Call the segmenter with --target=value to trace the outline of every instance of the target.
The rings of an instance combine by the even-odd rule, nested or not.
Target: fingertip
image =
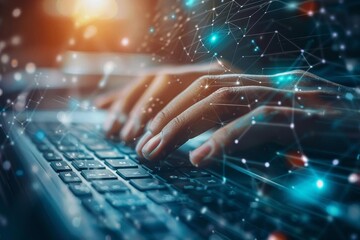
[[[146,143],[142,149],[142,153],[145,158],[149,160],[151,160],[155,159],[158,155],[160,150],[159,147],[161,143],[161,134],[157,134],[157,135],[153,137]]]
[[[190,153],[189,155],[190,161],[193,165],[197,167],[205,160],[209,159],[212,152],[213,151],[212,146],[209,142],[206,142],[198,148],[191,152]]]
[[[111,130],[114,124],[116,117],[114,113],[109,113],[106,118],[103,125],[103,130],[107,133]]]
[[[140,139],[137,144],[135,149],[137,153],[140,157],[144,157],[142,153],[142,150],[144,146],[153,136],[153,135],[151,131],[147,131]]]
[[[103,109],[108,107],[110,106],[112,102],[110,98],[111,97],[105,96],[102,96],[95,98],[93,101],[94,106],[97,108]]]
[[[120,133],[120,138],[125,141],[129,141],[132,137],[131,137],[133,129],[134,129],[134,124],[133,120],[130,119],[124,126],[121,132]]]

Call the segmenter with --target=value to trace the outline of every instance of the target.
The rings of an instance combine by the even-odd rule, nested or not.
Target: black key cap
[[[79,147],[72,145],[68,146],[64,145],[58,145],[57,147],[59,151],[64,152],[73,152],[80,151]]]
[[[180,167],[193,167],[193,166],[189,160],[185,158],[180,158],[182,159],[176,158],[170,158],[166,160],[166,163],[173,167],[179,168]]]
[[[128,155],[130,158],[131,159],[137,163],[140,163],[140,159],[141,160],[138,156],[137,154],[130,154]]]
[[[192,178],[209,177],[210,175],[207,171],[199,169],[191,168],[186,168],[179,170],[187,176],[191,178]]]
[[[87,149],[89,149],[91,151],[107,151],[115,149],[109,144],[103,143],[94,143],[92,144],[88,144],[86,145]]]
[[[210,234],[213,234],[214,227],[211,223],[204,215],[193,209],[187,207],[182,209],[179,212],[179,216],[181,220],[185,223],[191,228],[198,232],[201,235],[207,238]]]
[[[53,162],[49,165],[57,172],[68,171],[71,171],[72,170],[70,166],[65,162],[64,161],[61,161],[57,162]]]
[[[92,194],[90,188],[86,185],[82,183],[80,184],[71,184],[69,187],[71,191],[72,191],[74,195],[81,197],[86,196],[91,196]]]
[[[62,160],[61,156],[55,153],[51,152],[47,152],[43,154],[44,158],[48,161],[60,161]]]
[[[150,212],[146,211],[147,212],[138,212],[131,215],[131,219],[136,228],[145,231],[153,233],[167,231],[167,228],[165,224],[154,214]]]
[[[129,188],[122,182],[118,180],[103,180],[105,181],[100,180],[98,181],[93,181],[92,184],[95,189],[99,192],[101,193],[108,192],[121,192],[129,190]]]
[[[79,141],[84,144],[86,145],[91,144],[98,144],[103,142],[98,140],[100,139],[96,138],[92,138],[84,136],[80,136],[79,138],[78,136]]]
[[[121,159],[125,158],[125,155],[122,154],[116,151],[96,151],[95,154],[98,158],[103,159]]]
[[[127,208],[125,209],[132,207],[141,207],[146,205],[146,199],[144,199],[132,194],[107,194],[106,197],[106,199],[113,207],[118,208]]]
[[[105,167],[102,163],[98,161],[88,160],[77,160],[72,162],[73,166],[78,170],[94,169],[105,169]]]
[[[117,172],[121,177],[125,179],[140,178],[146,178],[151,176],[142,168],[135,168],[133,169],[121,169],[117,170]]]
[[[135,151],[129,147],[122,145],[118,145],[117,147],[120,152],[126,154],[126,155],[135,154]]]
[[[68,152],[64,153],[64,156],[69,160],[93,160],[94,158],[90,155],[81,151],[77,151],[79,152]]]
[[[152,190],[157,190],[166,188],[166,185],[165,187],[164,183],[157,179],[153,178],[146,178],[144,179],[134,179],[130,181],[130,184],[134,186],[136,188],[141,191]]]
[[[107,160],[104,162],[110,167],[114,169],[123,168],[136,168],[139,166],[131,160],[129,159],[112,159],[114,160],[111,159]]]
[[[168,171],[170,172],[164,171],[166,172],[161,172],[157,173],[158,177],[159,177],[163,180],[170,183],[176,181],[181,180],[185,180],[189,178],[187,177],[183,174],[178,171]]]
[[[173,186],[181,191],[185,192],[194,191],[200,191],[205,190],[205,187],[202,185],[189,180],[181,180],[173,182],[172,181],[172,186]]]
[[[60,178],[66,183],[80,183],[81,181],[80,177],[75,173],[73,172],[63,172],[59,174]]]
[[[84,177],[84,178],[90,181],[90,180],[94,180],[111,179],[115,179],[117,178],[111,171],[107,170],[85,170],[81,173]]]
[[[162,190],[158,191],[151,191],[147,193],[147,195],[150,199],[159,204],[169,203],[176,202],[182,202],[186,201],[186,198],[184,196],[180,195],[176,192],[172,192],[169,190]]]
[[[208,187],[211,187],[223,185],[222,181],[220,179],[211,177],[207,177],[209,178],[200,178],[195,181],[200,182],[198,183],[202,184]]]
[[[51,148],[46,144],[39,144],[36,146],[39,151],[42,152],[46,153],[47,152],[52,152]]]
[[[102,204],[98,201],[92,198],[87,198],[82,200],[82,203],[85,207],[87,209],[96,216],[105,214],[104,213],[104,205]]]
[[[161,162],[157,162],[145,160],[141,162],[141,163],[145,169],[152,173],[161,172],[167,172],[174,171],[174,168]]]

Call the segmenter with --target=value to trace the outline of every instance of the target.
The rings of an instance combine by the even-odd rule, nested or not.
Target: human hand
[[[138,141],[137,150],[138,154],[150,160],[161,159],[188,140],[213,127],[220,127],[209,140],[190,154],[190,160],[195,165],[199,165],[224,153],[230,153],[268,142],[273,142],[284,145],[294,143],[299,145],[301,139],[314,135],[327,135],[339,131],[339,135],[333,134],[333,140],[337,141],[346,135],[346,139],[353,138],[359,138],[358,116],[359,102],[359,93],[352,89],[325,80],[303,71],[293,71],[269,76],[249,75],[233,75],[205,76],[198,79],[185,90],[177,96],[158,113],[149,125],[147,133]],[[336,125],[332,124],[335,120],[342,120],[341,124]],[[345,128],[350,123],[353,127]]]
[[[169,102],[186,88],[199,77],[204,75],[225,73],[226,69],[223,64],[204,64],[200,65],[193,65],[178,67],[169,67],[146,74],[125,88],[104,95],[99,97],[95,100],[95,104],[98,108],[109,109],[109,113],[105,123],[104,128],[108,136],[120,134],[121,139],[128,142],[134,140],[143,133],[143,130],[148,122]]]

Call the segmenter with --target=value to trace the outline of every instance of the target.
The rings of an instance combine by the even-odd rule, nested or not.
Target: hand
[[[143,76],[133,83],[125,88],[103,96],[99,97],[95,100],[95,105],[100,108],[110,109],[104,128],[108,136],[115,135],[121,131],[120,135],[121,139],[128,142],[134,140],[142,134],[147,123],[171,100],[185,89],[200,76],[207,74],[217,74],[224,73],[224,66],[219,64],[205,64],[201,65],[196,65],[177,67],[172,67]]]
[[[359,93],[352,89],[325,80],[303,71],[295,71],[269,76],[247,75],[232,75],[210,76],[201,77],[175,98],[160,111],[148,126],[148,131],[137,144],[137,152],[150,160],[162,158],[191,138],[214,127],[220,127],[208,141],[190,154],[190,161],[197,166],[224,153],[229,153],[242,150],[262,143],[273,142],[285,145],[295,144],[299,145],[301,140],[312,135],[326,136],[338,130],[340,134],[332,134],[333,141],[340,140],[345,136],[348,142],[349,137],[359,138],[358,113],[350,109],[359,109]],[[336,120],[342,120],[341,124],[336,125],[331,124]],[[352,124],[353,128],[346,128],[347,124]]]

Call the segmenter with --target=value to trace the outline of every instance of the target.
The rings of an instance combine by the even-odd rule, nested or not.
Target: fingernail
[[[197,166],[210,155],[212,148],[212,147],[210,143],[206,143],[204,144],[198,148],[191,152],[190,153],[190,159],[191,163],[195,166]]]
[[[141,151],[143,147],[153,136],[152,132],[151,131],[147,131],[141,138],[137,144],[135,149],[137,153],[140,157],[143,157],[142,151]]]
[[[143,156],[147,159],[151,160],[152,156],[157,152],[156,150],[159,145],[160,145],[161,139],[161,134],[159,134],[149,140],[145,145],[142,150]]]

